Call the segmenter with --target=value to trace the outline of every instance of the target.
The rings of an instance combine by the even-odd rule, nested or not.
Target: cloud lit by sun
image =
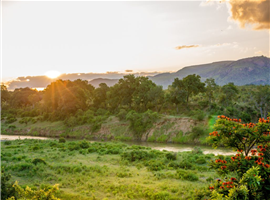
[[[45,73],[46,76],[52,79],[54,79],[61,75],[61,73],[57,71],[49,71]]]

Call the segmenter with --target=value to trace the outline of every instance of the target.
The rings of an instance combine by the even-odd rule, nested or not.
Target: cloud
[[[186,48],[192,48],[199,47],[199,45],[182,45],[184,46],[179,46],[175,47],[175,49],[180,50]]]
[[[254,25],[253,29],[257,30],[266,29],[270,29],[270,11],[269,13],[270,6],[269,8],[270,1],[268,0],[247,0],[243,1],[235,0],[230,0],[232,19],[233,19],[239,22],[241,27],[244,28],[246,24],[250,24]]]
[[[241,27],[245,29],[245,26],[249,24],[253,25],[253,29],[255,30],[270,29],[270,0],[220,0],[221,3],[221,1],[229,3],[231,18],[236,21],[238,21]],[[207,1],[203,3],[205,4],[209,4],[209,1],[216,1],[214,0],[205,0]]]

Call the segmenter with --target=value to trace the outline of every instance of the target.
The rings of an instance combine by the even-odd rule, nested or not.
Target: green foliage
[[[79,143],[79,144],[82,149],[90,148],[89,147],[89,142],[85,140],[84,140]]]
[[[144,133],[150,128],[154,125],[152,124],[157,121],[159,117],[158,113],[149,110],[143,113],[138,113],[135,111],[131,111],[127,114],[126,119],[130,121],[130,125],[129,128],[134,132],[135,136],[140,138],[142,135]]]
[[[194,128],[193,126],[191,133],[190,132],[189,137],[192,141],[196,142],[198,139],[207,134],[206,129],[205,127],[201,126],[195,126]]]
[[[33,190],[29,187],[27,185],[25,189],[23,189],[20,185],[19,187],[17,180],[13,186],[14,187],[17,194],[18,194],[18,198],[15,198],[14,196],[7,199],[8,200],[16,200],[14,199],[23,200],[60,200],[60,199],[55,197],[56,192],[59,190],[58,187],[58,185],[55,185],[49,188],[41,189],[37,190]]]
[[[202,110],[196,110],[191,112],[191,116],[195,119],[199,121],[203,121],[203,119],[204,119],[206,115],[204,111]]]
[[[139,150],[132,150],[130,151],[126,151],[122,153],[124,154],[121,154],[121,158],[129,161],[132,162],[140,160],[146,160],[154,158],[157,156],[154,152],[143,151]]]
[[[189,99],[192,95],[196,95],[200,93],[205,91],[205,84],[200,81],[201,76],[194,74],[193,75],[189,75],[184,78],[181,80],[180,80],[177,78],[175,78],[173,83],[172,84],[171,91],[170,93],[172,97],[172,99],[171,99],[173,103],[178,104],[182,102],[185,102],[188,106],[189,100]]]
[[[121,120],[125,120],[126,119],[127,111],[124,109],[120,109],[119,114],[118,112],[117,117]]]
[[[5,143],[3,144],[7,145],[11,145],[12,143],[12,142],[8,140],[3,142]]]
[[[61,137],[60,139],[59,137],[59,143],[65,143],[66,142],[65,138]]]
[[[199,179],[198,177],[194,172],[181,169],[178,169],[176,172],[176,176],[179,180],[180,179],[191,181],[198,181]]]
[[[13,187],[12,188],[12,183],[9,182],[11,178],[11,175],[6,173],[5,169],[2,165],[1,170],[1,199],[6,199],[10,197],[15,195],[15,191]]]
[[[12,123],[17,121],[17,119],[11,115],[9,115],[6,119],[5,123],[6,122],[8,124]]]
[[[220,175],[228,177],[230,175],[234,174],[236,178],[233,177],[225,182],[218,182],[208,188],[212,191],[211,195],[211,199],[268,199],[270,188],[269,175],[270,177],[270,148],[268,144],[270,140],[270,133],[269,135],[270,126],[269,119],[260,119],[257,124],[252,123],[242,124],[240,119],[231,119],[224,116],[220,116],[216,123],[214,132],[210,133],[209,141],[215,146],[222,144],[232,148],[238,151],[236,155],[229,158],[222,156],[214,161],[211,161],[210,166],[217,171]],[[253,149],[256,144],[257,149]]]
[[[165,155],[168,160],[176,160],[177,159],[177,155],[178,154],[174,153],[168,152],[170,153],[166,153],[166,155]]]
[[[32,160],[32,163],[35,165],[39,164],[38,163],[46,165],[47,164],[44,159],[38,158],[36,158]]]

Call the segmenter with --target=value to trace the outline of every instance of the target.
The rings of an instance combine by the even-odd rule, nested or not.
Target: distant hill
[[[120,79],[111,79],[97,78],[99,79],[94,79],[88,82],[96,88],[100,86],[98,85],[101,83],[106,83],[108,87],[109,86],[110,87],[117,83],[119,80]]]
[[[261,55],[260,57],[254,57],[242,59],[235,61],[224,61],[207,64],[185,67],[178,71],[174,73],[165,73],[156,75],[149,78],[158,85],[162,85],[164,89],[171,85],[175,78],[181,79],[191,74],[196,74],[201,76],[201,80],[204,81],[208,78],[214,78],[218,85],[224,85],[232,81],[236,85],[242,85],[253,84],[257,85],[262,84],[270,84],[270,59]]]
[[[185,67],[176,72],[172,73],[145,72],[137,73],[132,73],[136,76],[147,76],[154,82],[158,85],[162,85],[164,90],[170,85],[171,85],[175,78],[181,79],[191,74],[196,74],[201,76],[201,80],[204,81],[208,78],[214,78],[218,85],[224,85],[232,81],[236,85],[242,85],[253,84],[257,85],[264,84],[270,84],[270,58],[262,56],[259,57],[254,57],[246,58],[235,61],[225,61],[215,62],[207,64],[197,65]],[[105,83],[109,86],[113,86],[121,78],[128,74],[120,73],[116,73],[97,73],[63,74],[57,78],[65,80],[73,80],[80,79],[89,81],[89,83],[98,88],[100,83]],[[45,87],[50,84],[52,80],[45,76],[28,76],[26,77],[18,77],[17,80],[11,81],[8,88],[10,90],[14,90],[15,88],[26,87],[34,88],[39,87]]]

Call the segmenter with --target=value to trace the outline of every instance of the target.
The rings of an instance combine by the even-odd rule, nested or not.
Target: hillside
[[[181,79],[191,74],[197,74],[201,76],[203,82],[208,78],[215,78],[217,85],[223,85],[233,81],[235,85],[241,85],[254,84],[258,85],[263,84],[270,84],[270,58],[261,56],[259,57],[254,57],[246,58],[235,61],[223,61],[206,64],[190,66],[185,67],[173,73],[144,72],[138,73],[132,73],[136,76],[147,76],[154,82],[158,85],[162,85],[165,90],[169,85],[171,85],[175,78]],[[72,74],[63,74],[57,78],[67,80],[75,80],[77,79],[88,80],[93,86],[98,87],[100,83],[105,83],[109,86],[113,86],[121,78],[128,74],[120,73],[83,73],[79,74],[76,73]],[[8,90],[14,90],[15,88],[26,87],[34,88],[41,87],[46,87],[52,80],[45,76],[34,76],[32,77],[28,76],[26,77],[19,77],[15,80],[8,83]]]
[[[197,74],[201,76],[203,82],[208,78],[215,78],[217,85],[223,85],[233,81],[235,85],[260,84],[270,84],[270,59],[266,57],[260,56],[262,57],[255,57],[242,59],[235,61],[224,61],[207,64],[185,67],[178,71],[174,73],[169,73],[159,74],[155,76],[149,78],[157,84],[161,85],[166,88],[173,82],[175,78],[181,79],[191,74]]]
[[[88,82],[96,88],[100,86],[98,85],[101,83],[106,83],[108,87],[109,86],[110,87],[117,83],[119,80],[120,79],[114,79],[100,78],[96,78],[98,79],[94,79]]]
[[[254,57],[242,59],[235,61],[225,61],[215,62],[207,64],[198,65],[185,67],[173,73],[164,73],[158,74],[154,76],[149,76],[150,79],[158,85],[162,85],[165,90],[169,85],[171,85],[175,78],[181,79],[191,74],[197,74],[201,76],[201,80],[204,81],[208,78],[214,78],[218,85],[224,85],[232,81],[236,85],[244,85],[253,84],[258,85],[263,84],[270,84],[270,59],[261,55],[260,57]],[[96,79],[92,81],[96,88],[101,82],[111,86],[117,83],[117,79]]]

